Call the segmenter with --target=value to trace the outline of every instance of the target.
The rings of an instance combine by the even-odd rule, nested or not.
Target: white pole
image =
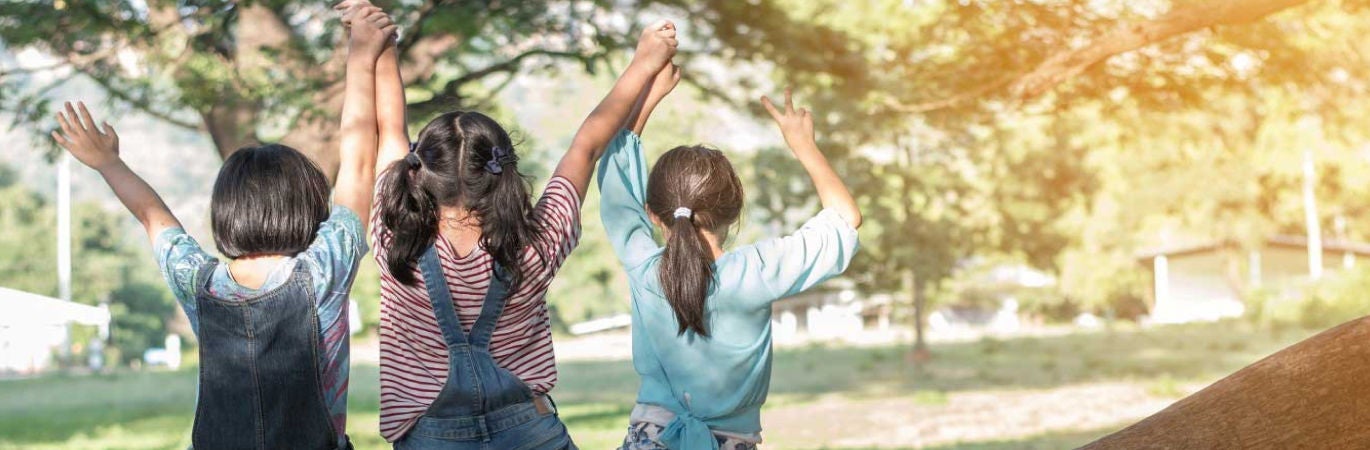
[[[1316,280],[1320,278],[1323,271],[1321,229],[1317,209],[1315,191],[1316,178],[1313,149],[1311,147],[1304,150],[1303,161],[1303,199],[1305,208],[1309,273],[1311,279]]]
[[[1155,298],[1151,313],[1153,321],[1159,320],[1163,321],[1168,320],[1173,313],[1170,309],[1172,308],[1169,289],[1170,285],[1168,269],[1168,258],[1164,255],[1158,255],[1153,259],[1154,283],[1154,292]]]
[[[57,233],[57,263],[60,298],[65,301],[72,301],[71,282],[71,171],[71,156],[64,152],[60,157],[58,164]]]

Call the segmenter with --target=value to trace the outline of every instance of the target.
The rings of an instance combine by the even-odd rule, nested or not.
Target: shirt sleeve
[[[176,299],[188,317],[192,329],[198,336],[198,316],[197,311],[195,278],[201,267],[213,257],[203,250],[195,239],[179,227],[172,227],[159,233],[154,246],[154,251],[158,267]]]
[[[766,302],[794,295],[809,289],[845,271],[849,265],[858,248],[857,231],[837,213],[830,210],[823,210],[804,224],[799,230],[790,235],[760,242],[752,246],[750,258],[754,261],[759,273],[753,275],[764,287],[769,294]]]
[[[581,225],[580,216],[581,200],[574,187],[567,178],[556,176],[549,181],[533,212],[534,220],[539,224],[541,233],[539,244],[543,246],[543,255],[548,258],[547,265],[552,268],[559,268],[578,244],[581,233]]]
[[[346,305],[326,305],[322,303],[334,299],[340,302],[346,298],[361,257],[369,250],[363,233],[361,219],[352,211],[346,207],[334,205],[331,210],[330,216],[325,222],[321,223],[314,240],[299,258],[310,266],[316,287],[323,287],[316,293],[316,301],[320,302],[320,309],[339,308]]]
[[[601,196],[601,218],[611,243],[622,264],[629,269],[635,268],[646,262],[660,248],[653,238],[653,227],[645,212],[646,182],[647,175],[643,150],[639,136],[626,129],[621,131],[608,146],[600,162],[597,181]]]

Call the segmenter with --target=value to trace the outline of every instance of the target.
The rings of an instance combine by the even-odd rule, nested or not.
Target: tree
[[[262,140],[278,140],[308,153],[331,176],[336,169],[335,134],[342,96],[344,45],[339,45],[341,29],[328,2],[284,1],[222,1],[190,2],[152,0],[144,7],[127,2],[66,1],[8,3],[0,6],[0,37],[12,48],[38,48],[60,59],[60,65],[95,81],[121,103],[176,126],[208,132],[221,156]],[[588,69],[607,47],[595,47],[610,37],[596,33],[592,17],[602,13],[602,5],[594,4],[588,11],[565,2],[559,11],[535,2],[474,1],[460,2],[429,0],[387,5],[406,31],[399,44],[406,83],[420,93],[411,106],[418,117],[452,107],[477,107],[490,98],[476,96],[481,83],[561,59],[584,62]],[[46,86],[37,86],[25,95],[7,100],[4,109],[18,113],[19,123],[47,128]]]
[[[307,153],[331,176],[336,169],[335,131],[342,100],[344,45],[340,44],[342,31],[328,2],[277,0],[241,1],[218,0],[190,2],[151,0],[145,4],[83,0],[0,4],[0,38],[12,49],[37,48],[59,59],[56,66],[0,72],[0,83],[19,95],[3,99],[0,110],[15,113],[16,128],[50,129],[49,100],[44,96],[56,83],[31,87],[26,73],[71,68],[68,76],[83,75],[101,86],[119,102],[175,126],[209,133],[221,158],[243,146],[274,139]],[[537,2],[424,0],[420,2],[377,1],[393,15],[404,31],[399,43],[403,75],[411,96],[410,115],[416,123],[447,109],[491,107],[493,95],[517,75],[535,69],[553,69],[568,61],[593,72],[610,61],[606,57],[630,46],[634,30],[614,23],[624,14],[659,7],[679,19],[698,18],[720,37],[704,42],[726,43],[733,58],[746,59],[780,48],[765,40],[823,39],[829,32],[785,20],[771,2],[731,2],[637,1],[624,5],[606,0]],[[787,48],[790,55],[803,55],[800,48]]]
[[[166,334],[166,322],[175,312],[175,305],[149,255],[134,243],[141,242],[140,233],[132,233],[122,212],[112,213],[92,204],[84,203],[76,206],[73,216],[73,279],[73,301],[90,305],[108,302],[112,313],[112,344],[119,349],[125,361],[141,357],[143,350],[160,343]],[[5,205],[0,211],[0,254],[0,285],[51,297],[57,294],[55,208],[40,195],[20,185],[4,183],[13,170],[0,164],[0,203]]]

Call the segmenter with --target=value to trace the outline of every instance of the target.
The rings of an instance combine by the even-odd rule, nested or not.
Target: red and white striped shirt
[[[418,283],[414,286],[403,285],[393,278],[385,262],[391,235],[375,214],[372,221],[375,255],[381,273],[380,316],[380,432],[391,443],[402,437],[428,408],[442,390],[448,371],[447,349],[418,270],[414,270]],[[525,249],[522,259],[524,278],[504,308],[492,337],[490,351],[496,363],[519,377],[536,392],[547,393],[558,381],[545,294],[556,272],[576,245],[580,235],[580,200],[573,186],[566,178],[554,177],[547,185],[532,214],[542,231],[539,243],[546,261],[532,245]],[[469,332],[480,313],[490,280],[491,255],[478,248],[462,258],[447,240],[439,236],[436,245],[463,330]]]

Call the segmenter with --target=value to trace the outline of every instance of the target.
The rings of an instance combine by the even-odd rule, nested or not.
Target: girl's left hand
[[[77,111],[70,102],[65,102],[66,111],[58,113],[58,121],[62,132],[53,131],[52,135],[58,144],[72,154],[78,161],[98,171],[119,162],[119,138],[112,126],[105,122],[98,128],[83,102],[78,102],[79,110],[79,119]]]

